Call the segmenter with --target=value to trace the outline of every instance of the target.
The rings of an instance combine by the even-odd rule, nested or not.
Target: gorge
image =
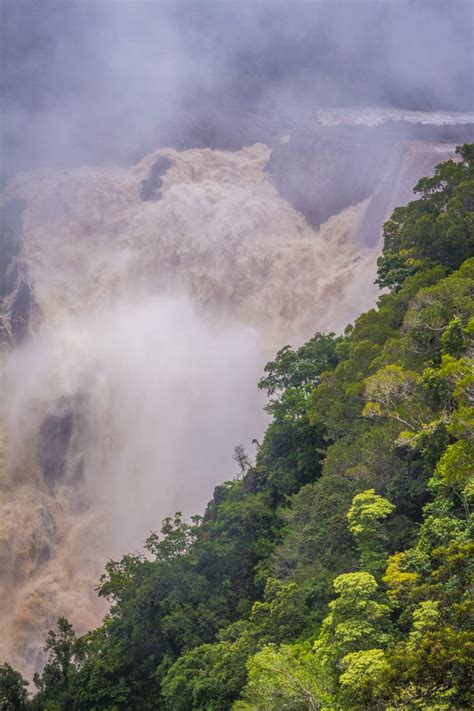
[[[97,624],[105,609],[94,590],[106,559],[138,548],[164,517],[179,509],[187,515],[201,511],[214,486],[232,473],[232,449],[240,441],[251,452],[253,439],[260,439],[266,422],[262,398],[255,386],[266,362],[287,342],[296,347],[317,331],[340,331],[375,302],[376,259],[380,252],[381,225],[395,206],[409,200],[417,180],[453,154],[455,146],[472,134],[472,116],[451,114],[387,115],[367,126],[367,113],[355,111],[350,115],[324,113],[289,135],[227,151],[214,148],[158,149],[133,166],[44,169],[20,173],[10,179],[2,194],[1,335],[2,385],[0,475],[2,489],[0,535],[0,654],[28,674],[43,667],[43,636],[61,614],[68,617],[81,634]]]

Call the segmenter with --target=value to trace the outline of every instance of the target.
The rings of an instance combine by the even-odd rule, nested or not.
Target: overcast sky
[[[133,161],[149,149],[164,143],[185,143],[193,123],[212,122],[224,113],[229,132],[238,129],[243,112],[269,113],[277,119],[297,119],[322,106],[381,105],[420,109],[471,109],[473,102],[473,2],[464,0],[334,0],[322,2],[315,0],[173,0],[1,0],[2,26],[1,72],[3,157],[9,171],[39,165],[76,165],[84,162]]]

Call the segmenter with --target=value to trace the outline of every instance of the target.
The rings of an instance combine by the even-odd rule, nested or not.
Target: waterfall
[[[381,242],[361,239],[362,232],[380,228],[380,216],[405,195],[416,177],[432,168],[437,149],[398,149],[377,191],[348,201],[318,226],[311,225],[280,192],[267,168],[272,150],[265,145],[257,144],[232,152],[204,149],[155,151],[134,166],[20,173],[10,181],[2,196],[3,232],[9,245],[0,274],[0,319],[2,401],[0,411],[0,655],[28,674],[44,663],[41,645],[46,632],[60,615],[67,615],[80,634],[99,622],[105,607],[93,591],[106,559],[139,548],[150,531],[159,529],[161,519],[179,509],[186,514],[202,511],[214,485],[233,474],[233,445],[260,437],[266,422],[256,384],[265,363],[285,342],[297,345],[318,330],[339,330],[375,302],[375,264]]]

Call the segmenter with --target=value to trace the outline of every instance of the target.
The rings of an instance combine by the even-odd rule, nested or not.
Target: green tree
[[[25,711],[29,708],[27,691],[28,683],[19,672],[15,671],[8,663],[4,663],[0,668],[0,711]]]
[[[474,253],[474,150],[472,144],[466,144],[456,149],[460,161],[449,160],[437,166],[433,177],[421,179],[414,190],[421,195],[420,199],[411,202],[405,207],[397,207],[384,227],[384,251],[378,262],[378,285],[398,291],[407,277],[438,262],[450,271],[456,269]]]
[[[241,699],[232,706],[233,711],[315,711],[325,708],[330,696],[321,681],[321,673],[315,656],[307,645],[300,645],[267,646],[250,659],[248,664],[249,680]]]
[[[75,699],[79,681],[80,670],[84,657],[85,652],[83,639],[77,637],[72,626],[65,617],[61,617],[57,623],[57,630],[51,630],[48,635],[45,646],[45,650],[48,654],[48,660],[41,674],[34,674],[34,682],[39,690],[34,700],[34,708],[53,710],[57,709],[62,711],[78,709],[79,707]]]
[[[343,658],[341,665],[344,670],[339,678],[340,686],[339,697],[341,704],[340,708],[363,711],[374,708],[382,708],[380,701],[386,697],[386,686],[390,679],[392,671],[385,652],[378,648],[350,653]]]
[[[363,411],[364,417],[388,417],[406,426],[411,430],[417,430],[423,422],[422,411],[417,400],[413,400],[421,379],[418,374],[410,371],[406,371],[397,364],[392,364],[384,367],[366,380],[365,391],[366,404]]]
[[[360,564],[361,568],[375,576],[381,575],[386,563],[386,547],[387,535],[382,526],[382,521],[394,511],[395,507],[384,498],[376,494],[374,490],[370,489],[355,496],[347,516],[350,530],[357,542],[360,553]]]
[[[333,583],[337,597],[329,605],[329,613],[323,622],[320,633],[314,645],[316,655],[329,680],[331,680],[334,691],[337,695],[341,675],[347,655],[358,652],[385,648],[392,638],[389,606],[379,600],[378,585],[373,575],[364,571],[353,573],[348,573],[338,576]]]
[[[327,335],[318,333],[306,343],[295,351],[288,345],[278,351],[274,361],[269,362],[265,367],[265,375],[259,382],[258,387],[266,392],[272,398],[266,408],[276,419],[283,419],[288,416],[290,411],[301,409],[313,389],[318,382],[320,374],[324,371],[332,368],[338,363],[338,346],[342,341],[332,333]]]

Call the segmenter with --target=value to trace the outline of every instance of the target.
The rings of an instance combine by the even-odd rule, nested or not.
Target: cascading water
[[[375,301],[375,261],[380,245],[362,247],[357,231],[363,229],[369,198],[336,214],[315,229],[279,193],[266,169],[271,150],[259,143],[236,152],[159,150],[132,168],[84,168],[74,171],[20,173],[6,188],[1,202],[7,211],[15,203],[21,216],[11,227],[12,242],[1,311],[3,340],[0,469],[2,491],[0,529],[0,655],[26,671],[41,667],[44,634],[60,615],[67,615],[81,633],[94,625],[105,610],[93,591],[106,558],[139,547],[150,530],[158,528],[163,517],[181,509],[188,514],[202,510],[212,486],[231,474],[232,447],[260,435],[265,423],[256,384],[266,360],[285,342],[297,344],[317,330],[338,330]],[[12,307],[25,284],[29,292],[13,314]],[[388,182],[395,187],[401,172],[396,170]]]

